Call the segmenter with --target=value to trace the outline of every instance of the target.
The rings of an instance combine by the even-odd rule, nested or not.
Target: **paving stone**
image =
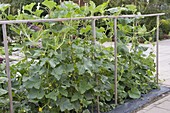
[[[166,85],[170,85],[170,79],[165,79],[164,83],[163,81],[162,84]]]
[[[165,80],[162,84],[170,86],[170,53],[169,49],[170,51],[170,46],[169,46],[170,44],[170,40],[162,40],[164,41],[160,41],[159,46],[159,70],[160,78],[161,80]]]
[[[163,53],[161,54],[160,52],[159,56],[160,60],[158,61],[163,61],[168,60],[169,61],[170,56],[169,52],[168,54]],[[165,61],[164,63],[166,63]]]
[[[151,109],[150,110],[145,112],[146,113],[170,113],[170,111],[163,109],[155,107]]]
[[[153,104],[152,104],[142,109],[147,111],[153,108],[154,107],[156,106]]]
[[[169,101],[165,101],[160,104],[155,107],[157,107],[165,109],[170,111],[170,102]]]
[[[154,106],[161,104],[167,100],[163,98],[164,99],[161,99],[157,101],[150,105],[156,105]]]
[[[170,95],[169,95],[165,97],[166,102],[167,101],[170,101]]]
[[[151,110],[152,108],[156,108],[156,105],[160,104],[167,100],[168,99],[163,99],[165,98],[161,99],[145,107],[141,110],[136,113],[143,113],[144,112],[145,113],[147,111]],[[141,111],[142,112],[140,112],[140,111]]]
[[[137,112],[138,113],[146,113],[148,111],[143,109]]]

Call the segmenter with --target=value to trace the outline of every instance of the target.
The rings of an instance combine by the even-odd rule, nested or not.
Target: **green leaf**
[[[119,22],[124,26],[128,24],[133,22],[133,19],[127,18],[119,18]]]
[[[138,89],[134,87],[135,88],[131,88],[130,92],[129,90],[128,93],[130,98],[136,99],[141,97],[141,93]]]
[[[123,53],[124,54],[129,52],[129,50],[126,45],[122,43],[118,43],[117,50],[119,52]]]
[[[51,59],[48,61],[51,67],[54,68],[56,66],[56,62],[52,59]]]
[[[96,6],[94,2],[92,1],[90,1],[89,11],[91,12],[91,16],[93,16],[94,15]]]
[[[79,110],[80,112],[81,105],[79,101],[74,101],[76,102],[72,102],[72,103],[74,106],[75,111],[78,113]]]
[[[45,73],[46,73],[46,69],[47,68],[43,67],[39,70],[39,75],[41,75]]]
[[[89,113],[91,112],[87,109],[82,111],[84,112],[82,113]]]
[[[39,17],[41,16],[41,14],[45,11],[41,10],[35,10],[37,11],[33,12],[33,14]]]
[[[8,91],[0,88],[0,96],[1,96],[8,93]]]
[[[31,3],[31,4],[24,6],[23,5],[23,9],[29,11],[31,14],[32,12],[32,10],[36,3]]]
[[[33,87],[37,89],[39,89],[41,84],[41,80],[38,76],[34,76],[32,77],[27,79],[23,79],[24,84],[23,82],[24,87],[29,88],[33,88]]]
[[[77,99],[81,100],[82,99],[82,95],[80,93],[76,92],[76,94],[75,92],[71,99],[72,102],[75,101],[79,100]]]
[[[147,30],[146,26],[144,24],[143,26],[138,28],[138,33],[139,35],[143,35],[146,34]]]
[[[0,4],[0,11],[2,11],[3,12],[11,6],[10,4]]]
[[[137,9],[135,5],[126,5],[126,8],[128,8],[128,10],[132,11],[134,14],[137,10]]]
[[[41,58],[40,67],[41,65],[41,67],[45,65],[45,63],[50,59],[46,58]]]
[[[51,99],[55,101],[57,100],[57,97],[59,93],[55,91],[54,91],[50,92],[50,93],[46,95],[46,99],[47,98]]]
[[[56,2],[47,0],[46,0],[43,2],[41,3],[46,6],[51,10],[56,6]]]
[[[68,97],[68,93],[67,89],[63,88],[60,88],[59,90],[60,94],[66,97]]]
[[[116,8],[111,8],[106,11],[109,11],[111,14],[120,15],[122,11],[126,11],[128,9],[124,7],[114,7]]]
[[[95,12],[100,12],[102,15],[105,11],[106,6],[107,7],[109,2],[111,1],[109,0],[108,1],[103,3],[103,4],[97,6],[95,10]]]
[[[84,74],[86,70],[85,69],[84,65],[78,64],[77,63],[78,73],[80,75]]]
[[[81,81],[79,84],[79,88],[78,88],[81,94],[84,94],[85,92],[93,87],[90,83],[85,80]]]
[[[111,13],[115,13],[119,11],[120,10],[116,7],[117,8],[111,8],[107,10]]]
[[[85,69],[89,70],[87,69],[90,68],[94,65],[93,64],[91,60],[84,57],[83,58]]]
[[[7,16],[8,21],[9,20],[15,20],[16,18],[16,17],[10,14]]]
[[[74,70],[74,64],[67,64],[66,67],[66,71],[67,73],[75,71]]]
[[[70,111],[71,110],[75,107],[74,106],[70,101],[70,100],[66,98],[62,98],[59,102],[59,105],[62,112],[66,110]]]
[[[9,101],[9,99],[4,97],[0,97],[0,104],[3,105],[8,105]]]
[[[66,1],[61,3],[62,8],[69,10],[77,9],[80,8],[78,4],[77,4],[72,1]]]
[[[108,81],[108,77],[103,75],[101,77],[102,84],[103,82],[104,84]]]
[[[8,81],[8,78],[4,77],[0,77],[0,83],[4,83]]]
[[[80,33],[81,34],[89,32],[91,30],[91,26],[89,25],[88,25],[84,28],[85,27],[81,28]]]
[[[53,76],[54,74],[54,77],[58,80],[60,80],[61,76],[63,73],[63,67],[61,66],[54,68],[51,73]]]
[[[29,99],[33,99],[37,98],[38,99],[42,99],[44,97],[45,93],[42,89],[36,90],[38,89],[33,88],[29,90],[28,93],[27,98]]]
[[[84,99],[80,102],[82,103],[84,107],[88,107],[92,102],[93,101],[88,101]]]
[[[90,1],[90,7],[88,7],[94,10],[96,7],[95,3],[92,1]]]
[[[140,76],[137,74],[132,74],[132,76],[140,80]]]

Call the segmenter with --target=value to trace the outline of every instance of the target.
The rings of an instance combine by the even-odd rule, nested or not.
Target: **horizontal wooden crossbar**
[[[165,15],[165,13],[158,13],[154,14],[150,14],[138,15],[126,15],[112,16],[97,16],[83,17],[68,18],[62,18],[48,19],[43,19],[29,20],[4,20],[0,21],[0,24],[13,24],[20,23],[24,23],[33,22],[31,23],[38,22],[56,22],[63,21],[78,20],[92,20],[96,19],[97,21],[97,19],[108,18],[132,18],[147,17],[158,16]]]

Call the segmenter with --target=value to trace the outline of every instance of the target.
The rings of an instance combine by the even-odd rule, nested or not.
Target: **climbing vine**
[[[94,46],[93,40],[92,29],[90,20],[69,21],[41,23],[14,24],[9,26],[11,31],[15,33],[13,38],[13,42],[10,46],[12,51],[17,50],[22,53],[22,59],[14,63],[11,62],[11,67],[12,87],[14,108],[16,113],[31,112],[42,112],[46,113],[59,112],[69,113],[78,112],[76,113],[83,112],[84,113],[95,112],[97,107],[97,97],[99,97],[99,104],[102,112],[106,112],[115,107],[114,100],[114,48],[110,46],[106,47],[102,44],[106,42],[112,41],[114,34],[113,26],[114,24],[112,19],[102,19],[97,21],[96,34],[97,38],[97,42]],[[145,52],[149,49],[140,45],[139,39],[142,39],[144,43],[150,43],[151,39],[149,34],[154,33],[154,29],[151,31],[147,31],[145,25],[135,25],[141,18],[135,19],[125,18],[127,19],[118,19],[118,100],[119,104],[123,103],[126,99],[133,99],[140,98],[142,94],[147,93],[152,89],[157,87],[154,81],[155,65],[154,60],[155,56],[152,51],[146,55]],[[89,5],[81,7],[70,1],[61,3],[59,6],[54,2],[49,0],[45,0],[42,4],[38,3],[33,3],[23,6],[22,12],[19,10],[17,15],[6,15],[5,18],[9,20],[52,18],[62,18],[83,17],[88,16],[109,14],[110,15],[119,15],[123,12],[127,11],[133,14],[138,14],[135,6],[131,5],[126,5],[128,6],[107,9],[108,2],[102,4],[97,6],[91,1]],[[5,62],[0,64],[0,89],[0,111],[5,112],[9,110],[8,103],[9,101],[7,93],[8,93],[7,86],[7,78],[5,72]],[[129,42],[133,45],[128,46]],[[36,10],[32,9],[36,6]],[[96,82],[96,76],[98,79]]]

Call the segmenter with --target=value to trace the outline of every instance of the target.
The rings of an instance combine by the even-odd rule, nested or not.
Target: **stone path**
[[[164,98],[157,101],[153,103],[139,111],[136,113],[170,113],[170,93],[168,96],[164,97]]]
[[[159,76],[161,81],[159,82],[162,84],[166,86],[170,87],[170,40],[165,40],[160,42],[159,51]],[[136,113],[170,113],[170,93],[169,95],[153,103],[139,111]]]
[[[160,79],[163,80],[165,81],[161,81],[162,83],[163,84],[169,86],[170,86],[170,40],[165,40],[160,42],[159,53],[159,71]]]

